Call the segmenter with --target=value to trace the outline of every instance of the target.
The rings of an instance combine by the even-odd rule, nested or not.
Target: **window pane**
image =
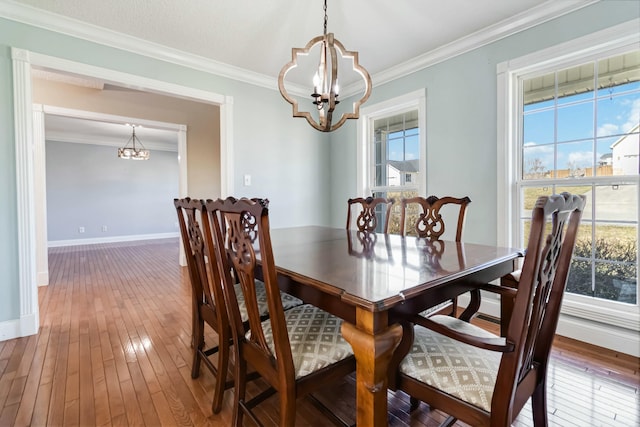
[[[414,186],[419,184],[420,168],[420,142],[419,137],[417,109],[374,121],[375,148],[375,174],[374,187],[399,187],[407,185]]]
[[[640,88],[640,51],[635,51],[597,61],[598,71],[598,97],[611,97],[625,91],[634,89],[636,90]]]
[[[523,179],[534,179],[553,178],[552,173],[554,166],[554,145],[542,145],[530,144],[523,147],[523,165],[522,169],[523,173]]]
[[[558,144],[557,149],[557,163],[558,169],[556,175],[557,178],[578,178],[593,175],[593,143],[590,139],[589,141],[575,142]]]
[[[396,202],[392,208],[388,231],[391,234],[400,234],[400,229],[401,207],[400,202],[401,198],[410,198],[418,196],[418,192],[415,190],[410,190],[406,191],[392,191],[385,193],[387,197],[394,198]],[[409,206],[406,219],[406,224],[412,224],[417,221],[419,213],[419,206],[414,204]],[[409,226],[405,228],[407,230],[407,234],[414,235],[410,233],[414,228]]]
[[[633,222],[637,221],[638,215],[638,185],[616,185],[600,185],[595,187],[595,206],[597,219],[603,221],[616,221]]]
[[[593,102],[584,103],[569,105],[558,109],[557,138],[558,142],[593,138],[594,118]]]
[[[545,110],[524,115],[523,134],[523,141],[525,145],[532,144],[544,144],[554,142],[555,114],[553,110]]]
[[[640,91],[633,92],[610,98],[601,98],[598,102],[598,123],[597,136],[622,136],[629,132],[637,132],[640,121]]]

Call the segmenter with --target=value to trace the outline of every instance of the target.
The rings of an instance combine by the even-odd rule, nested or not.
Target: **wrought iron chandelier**
[[[340,41],[335,38],[333,33],[327,33],[327,0],[324,0],[324,34],[310,40],[304,48],[292,48],[292,60],[283,67],[278,78],[278,84],[280,92],[286,101],[293,105],[293,117],[304,117],[315,129],[325,132],[330,132],[336,130],[345,123],[347,119],[357,119],[359,115],[359,108],[369,97],[372,85],[370,75],[358,62],[358,52],[346,50]],[[285,87],[285,77],[290,70],[298,66],[297,60],[299,55],[306,56],[312,48],[320,43],[320,55],[318,68],[313,78],[313,92],[311,96],[312,109],[317,111],[317,120],[310,111],[298,111],[298,101],[288,93]],[[363,96],[353,104],[353,111],[344,113],[334,121],[334,110],[339,103],[338,64],[339,59],[338,52],[341,58],[352,60],[353,70],[361,76],[364,81],[365,87]]]
[[[124,159],[144,160],[148,160],[150,156],[150,152],[144,146],[136,135],[135,129],[136,125],[131,124],[132,130],[132,135],[127,142],[124,147],[118,149],[118,157]],[[128,145],[131,143],[131,146]]]

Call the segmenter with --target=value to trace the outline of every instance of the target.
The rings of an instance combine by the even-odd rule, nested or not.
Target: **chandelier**
[[[144,145],[140,141],[135,132],[136,125],[131,124],[132,130],[132,135],[127,142],[124,147],[118,149],[118,157],[124,159],[144,160],[148,160],[150,156],[149,150],[145,149]],[[131,146],[129,145],[131,142]]]
[[[357,119],[359,115],[359,108],[369,97],[372,85],[370,75],[358,62],[358,52],[346,50],[340,41],[335,38],[333,33],[327,33],[327,1],[324,0],[324,34],[310,40],[304,48],[292,48],[292,60],[283,67],[278,78],[278,84],[280,92],[285,100],[291,104],[293,109],[293,117],[304,117],[312,127],[320,131],[327,132],[334,131],[344,124],[347,119]],[[297,60],[299,55],[306,56],[312,48],[320,44],[320,53],[319,64],[313,78],[313,90],[310,102],[314,106],[310,109],[318,111],[315,118],[310,111],[298,111],[298,101],[287,92],[284,83],[287,73],[298,66]],[[353,103],[353,111],[344,113],[334,121],[334,110],[339,103],[338,64],[339,59],[338,52],[343,59],[351,59],[353,66],[353,70],[361,76],[364,81],[365,87],[363,96],[357,101]]]

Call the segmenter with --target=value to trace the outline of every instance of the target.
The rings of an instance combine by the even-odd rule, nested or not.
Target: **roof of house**
[[[419,172],[419,159],[413,159],[411,160],[400,161],[392,160],[388,160],[387,164],[402,172]]]

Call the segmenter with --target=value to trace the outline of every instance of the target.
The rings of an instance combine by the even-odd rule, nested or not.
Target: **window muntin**
[[[551,73],[547,71],[521,80],[521,141],[520,146],[521,172],[517,181],[520,199],[520,242],[528,235],[528,214],[537,195],[566,191],[587,195],[587,201],[567,287],[568,292],[584,297],[597,298],[625,304],[638,304],[638,178],[640,168],[638,159],[640,111],[640,50],[607,57],[565,68]]]

